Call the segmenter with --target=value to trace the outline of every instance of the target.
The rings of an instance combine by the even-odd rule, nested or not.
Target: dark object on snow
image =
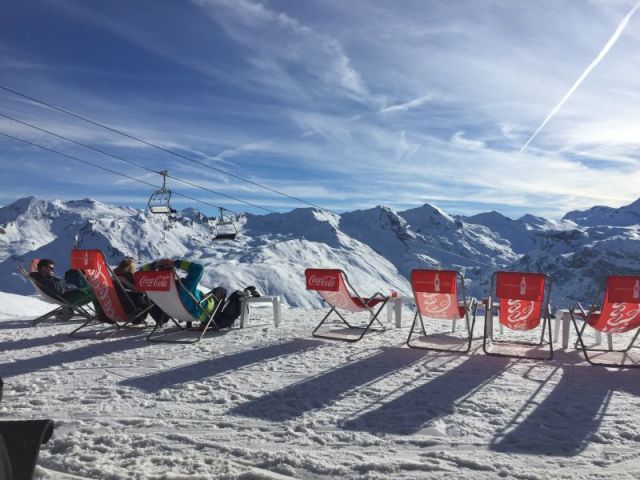
[[[255,286],[249,286],[244,289],[245,295],[246,296],[256,297],[260,297],[260,293],[257,290]]]
[[[11,421],[0,421],[0,480],[29,480],[33,479],[36,464],[41,444],[45,443],[51,438],[54,428],[53,420],[47,419],[43,420]],[[0,377],[0,401],[2,398],[3,381]]]
[[[216,314],[214,319],[219,328],[228,328],[232,327],[235,321],[241,314],[242,305],[241,301],[244,295],[239,291],[235,291],[227,298],[222,307]]]
[[[41,444],[45,443],[51,438],[54,428],[53,420],[44,420],[10,421],[0,421],[0,478],[11,480],[29,480],[33,479],[36,464]]]

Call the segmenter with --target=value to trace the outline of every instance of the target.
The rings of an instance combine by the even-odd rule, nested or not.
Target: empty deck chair
[[[368,298],[360,296],[349,282],[345,273],[339,269],[305,269],[306,290],[316,290],[331,307],[329,311],[312,332],[313,337],[352,342],[356,342],[362,339],[368,331],[386,331],[384,325],[379,321],[378,316],[390,298],[378,292]],[[317,334],[317,332],[334,311],[342,322],[350,329],[360,330],[360,334],[356,337],[350,337],[337,332]],[[369,322],[364,326],[355,326],[350,324],[338,310],[339,308],[348,312],[368,312],[370,316]],[[377,329],[371,328],[375,321],[381,327]],[[378,306],[377,311],[373,309]]]
[[[129,296],[117,277],[112,271],[106,262],[104,255],[100,250],[84,250],[76,249],[71,251],[71,268],[80,270],[91,287],[104,317],[117,329],[127,327],[136,322],[137,319],[144,318],[150,308],[140,309],[136,307],[135,303]],[[71,336],[78,336],[77,332],[89,326],[101,324],[103,320],[98,315],[89,319],[69,334]],[[117,288],[120,294],[128,304],[126,307],[122,304]]]
[[[640,332],[640,276],[612,275],[606,278],[602,303],[598,310],[597,306],[600,296],[599,292],[589,310],[585,311],[581,304],[577,304],[569,310],[578,336],[578,342],[584,354],[586,360],[593,365],[622,368],[639,368],[640,364],[624,364],[624,355],[621,363],[598,362],[589,357],[589,352],[610,352],[626,354],[633,346]],[[622,350],[587,348],[585,344],[583,336],[587,325],[594,329],[607,334],[621,334],[636,331],[627,347]],[[584,321],[582,328],[578,328],[576,317],[581,317]]]
[[[41,444],[45,443],[51,438],[54,428],[53,420],[21,420],[17,421],[7,420],[0,421],[0,480],[29,480],[33,478]],[[2,391],[2,382],[0,378],[0,400]]]
[[[54,297],[45,292],[40,286],[35,279],[28,274],[36,271],[39,258],[31,259],[29,273],[19,264],[18,269],[21,275],[29,282],[30,282],[43,301],[58,306],[49,312],[36,318],[32,321],[32,325],[36,325],[41,322],[62,313],[65,308],[69,308],[73,311],[75,316],[87,319],[93,318],[95,314],[90,305],[91,301],[91,297],[87,296],[86,300],[78,303],[71,303],[59,295]]]
[[[473,336],[473,329],[475,322],[475,315],[476,303],[475,299],[466,300],[463,275],[456,271],[416,269],[411,272],[411,284],[417,308],[407,340],[407,345],[412,348],[439,351],[457,351],[467,353],[470,349]],[[440,334],[427,335],[424,324],[424,317],[436,321],[447,321],[452,323],[451,331],[455,331],[455,323],[463,318],[467,329],[466,350],[460,350],[458,345],[454,345],[449,348],[426,343],[429,338]],[[412,343],[412,339],[418,320],[420,321],[422,336],[419,343]],[[457,344],[460,338],[452,338]],[[473,318],[473,322],[470,321],[470,313]],[[461,287],[458,291],[458,281]]]
[[[163,270],[159,271],[139,271],[134,274],[137,290],[145,292],[150,300],[161,309],[180,330],[186,330],[190,328],[193,322],[199,321],[184,306],[180,298],[178,289],[181,288],[190,295],[195,304],[203,305],[212,293],[204,296],[200,302],[183,286],[175,270]],[[218,326],[213,319],[222,302],[216,301],[215,308],[201,324],[201,331],[197,338],[190,340],[167,338],[167,334],[155,335],[161,325],[157,323],[147,337],[148,341],[153,342],[176,343],[194,343],[199,342],[211,325],[215,330],[219,330]],[[182,321],[186,326],[181,325]]]
[[[490,295],[486,301],[485,324],[483,343],[483,349],[486,354],[498,356],[538,359],[553,359],[553,351],[551,327],[551,316],[549,300],[550,296],[550,284],[547,275],[538,273],[500,271],[493,274],[492,278]],[[499,324],[508,330],[520,332],[534,330],[542,323],[540,342],[535,342],[508,340],[495,340],[493,332],[493,317],[494,310],[498,311]],[[542,357],[487,351],[487,340],[491,339],[493,344],[505,346],[520,346],[543,347],[546,328],[548,331],[549,357]]]

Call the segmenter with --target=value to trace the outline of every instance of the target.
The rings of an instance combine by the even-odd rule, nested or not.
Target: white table
[[[559,338],[560,325],[562,325],[562,348],[566,350],[569,345],[570,334],[572,321],[569,309],[558,309],[555,314],[555,321],[554,336],[556,340]],[[596,330],[595,329],[596,345],[600,345],[602,342],[602,336],[600,331]],[[607,340],[609,349],[613,349],[611,334],[607,334]],[[582,319],[582,315],[576,313],[576,319]]]
[[[413,301],[413,297],[399,296],[394,297],[389,297],[386,308],[387,308],[387,320],[390,324],[393,320],[395,315],[395,328],[401,328],[402,324],[402,309],[403,303],[410,300]]]
[[[281,316],[281,305],[279,296],[262,296],[258,297],[252,297],[241,299],[241,307],[240,328],[243,328],[249,316],[249,305],[253,303],[272,303],[274,324],[277,328],[280,324]]]

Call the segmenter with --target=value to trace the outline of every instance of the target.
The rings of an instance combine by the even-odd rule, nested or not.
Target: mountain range
[[[566,307],[577,301],[589,303],[606,275],[638,273],[640,269],[640,200],[621,208],[599,207],[569,212],[559,221],[529,215],[513,220],[494,211],[466,217],[450,215],[431,204],[399,212],[383,206],[338,214],[311,208],[262,215],[242,214],[234,218],[240,234],[235,241],[214,241],[216,220],[191,208],[170,216],[152,214],[146,210],[102,204],[93,200],[50,201],[28,196],[0,209],[0,290],[20,294],[33,293],[30,285],[17,274],[17,263],[26,264],[33,257],[54,259],[59,274],[69,267],[69,253],[72,247],[101,249],[113,266],[125,255],[133,256],[140,265],[161,257],[184,258],[205,264],[204,287],[223,285],[230,290],[254,284],[264,294],[278,295],[290,306],[315,307],[321,304],[319,296],[305,290],[304,269],[308,267],[342,268],[361,295],[395,290],[406,296],[412,295],[408,277],[413,268],[459,269],[464,275],[468,295],[483,297],[488,294],[491,274],[497,270],[539,271],[549,274],[552,282],[552,301],[556,308]]]

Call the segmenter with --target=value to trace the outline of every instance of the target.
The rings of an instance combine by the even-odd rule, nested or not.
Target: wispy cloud
[[[528,146],[549,121],[571,96],[597,65],[599,64],[616,42],[625,29],[630,20],[634,14],[640,7],[639,1],[629,12],[618,25],[615,31],[593,61],[589,65],[571,87],[558,104],[556,104],[541,124],[522,147],[521,152],[525,150]]]
[[[238,42],[250,49],[279,62],[292,62],[299,67],[301,66],[316,78],[320,78],[329,84],[333,84],[358,98],[367,98],[368,90],[360,74],[354,68],[351,61],[338,41],[318,31],[286,13],[269,9],[265,4],[250,0],[193,0],[199,5]],[[263,41],[255,42],[256,35],[261,37]]]
[[[433,99],[435,97],[432,95],[425,95],[406,102],[394,105],[388,106],[383,108],[379,111],[380,113],[403,112],[407,111],[411,109],[419,107],[424,104]]]
[[[401,209],[436,199],[446,203],[447,212],[469,211],[471,204],[503,211],[560,215],[567,210],[599,204],[622,205],[638,197],[637,84],[640,68],[632,61],[640,34],[627,27],[601,64],[553,117],[553,126],[523,152],[518,152],[533,126],[547,113],[539,108],[566,94],[566,78],[575,78],[611,35],[611,27],[630,11],[632,0],[584,2],[579,10],[567,2],[533,2],[513,4],[496,0],[429,3],[428,13],[421,4],[408,3],[400,10],[383,1],[272,2],[253,0],[199,0],[157,4],[144,0],[117,8],[108,1],[87,6],[82,2],[45,2],[47,27],[57,28],[59,43],[29,45],[11,24],[0,32],[0,59],[4,81],[10,81],[14,87],[147,140],[331,208],[346,209],[384,204]],[[25,102],[16,102],[2,95],[2,109],[57,132],[235,196],[275,208],[301,206],[260,189]],[[110,190],[146,202],[147,190],[88,167],[73,167],[67,162],[0,139],[0,191],[20,177],[11,167],[16,158],[32,171],[26,193],[41,191],[41,186],[78,197],[108,195]],[[0,121],[0,127],[90,159],[99,157]],[[105,55],[87,58],[84,48],[93,48]],[[122,165],[116,167],[137,175],[147,175]]]

